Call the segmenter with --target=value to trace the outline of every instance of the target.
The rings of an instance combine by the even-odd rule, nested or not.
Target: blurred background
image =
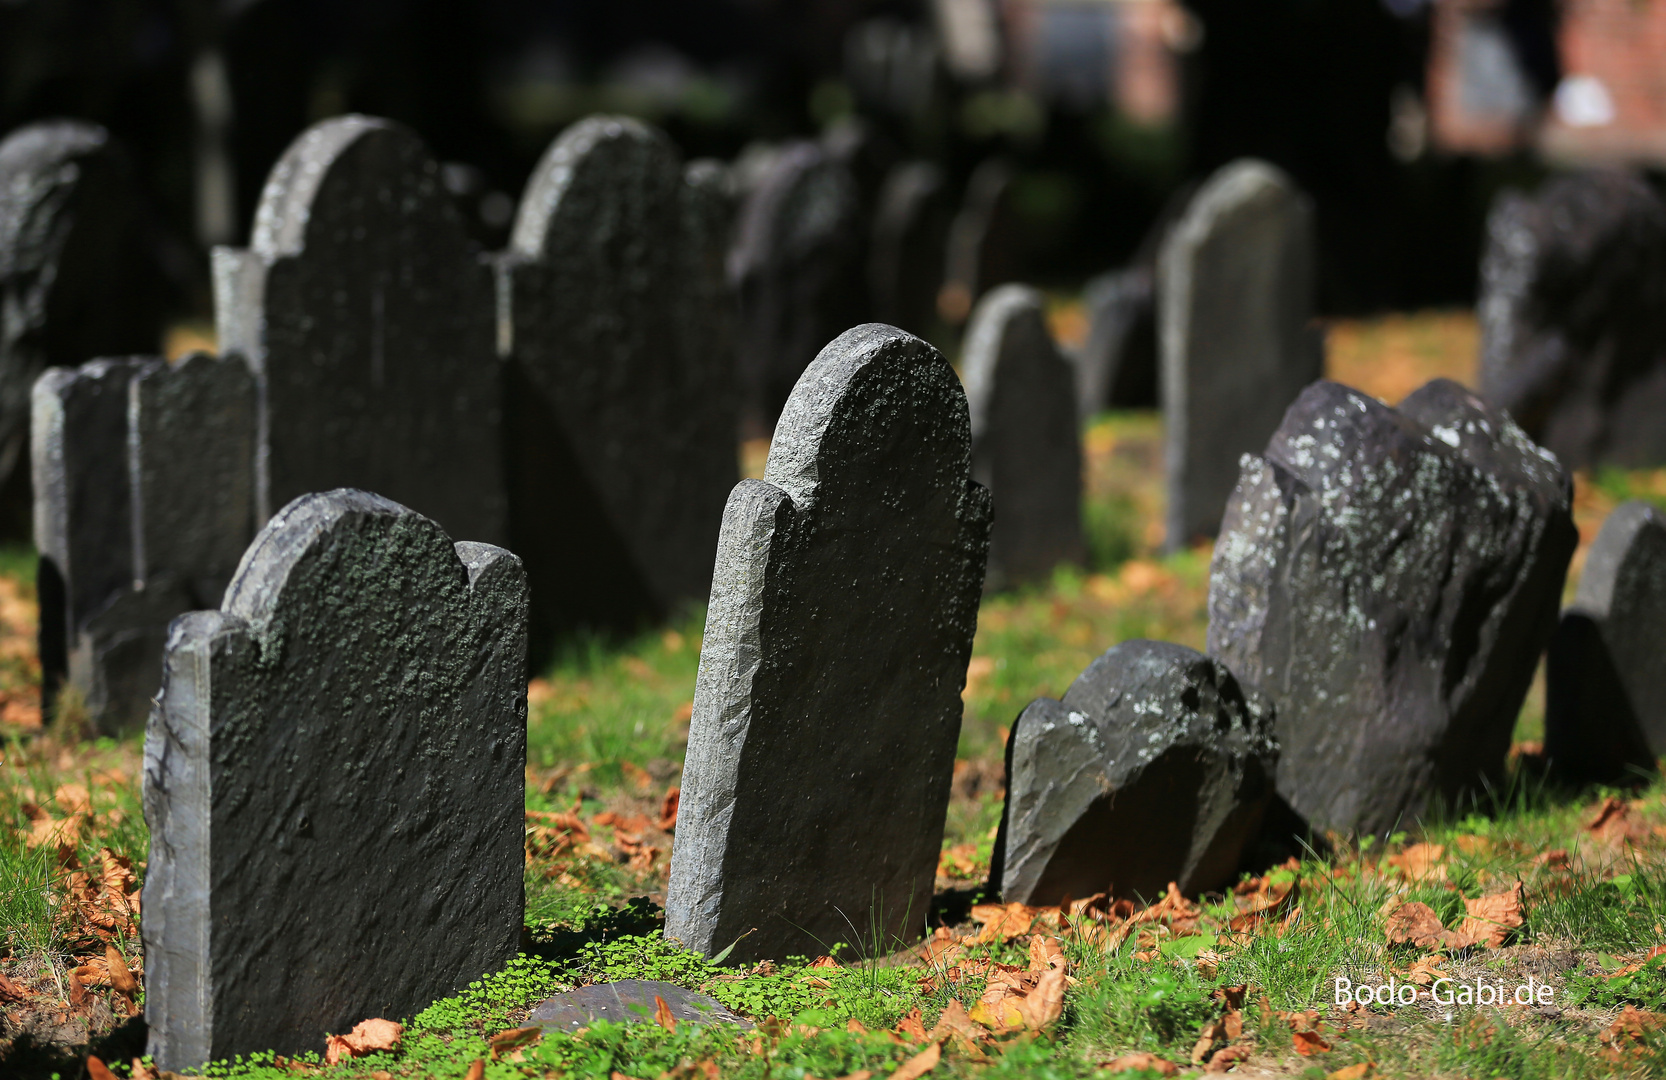
[[[596,110],[634,114],[666,128],[688,156],[744,160],[749,148],[797,137],[861,130],[859,173],[909,159],[931,160],[957,195],[980,162],[999,155],[1013,167],[1009,201],[1021,227],[1016,276],[1059,290],[1136,259],[1194,181],[1232,158],[1251,154],[1281,165],[1315,200],[1320,241],[1320,312],[1333,316],[1473,303],[1486,208],[1504,186],[1533,187],[1546,170],[1583,163],[1666,166],[1666,3],[1650,0],[809,0],[0,0],[0,131],[52,116],[100,122],[126,149],[147,193],[175,320],[208,317],[207,249],[244,242],[267,170],[308,123],[349,110],[391,117],[414,127],[445,163],[445,181],[485,247],[502,246],[519,193],[538,156],[564,126]]]

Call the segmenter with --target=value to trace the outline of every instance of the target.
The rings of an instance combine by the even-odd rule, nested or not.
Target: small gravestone
[[[547,151],[525,190],[509,249],[499,260],[500,341],[515,368],[509,403],[514,532],[544,624],[626,625],[709,593],[712,555],[725,497],[737,478],[733,327],[721,262],[730,209],[723,178],[706,165],[686,172],[664,133],[629,118],[593,117],[568,128]]]
[[[31,393],[36,378],[49,367],[74,367],[98,357],[155,352],[160,342],[162,307],[158,273],[142,235],[140,209],[126,162],[102,127],[78,121],[47,121],[20,127],[0,142],[0,351],[0,496],[0,528],[10,528],[13,502],[26,507]]]
[[[990,288],[1019,278],[1022,267],[1022,225],[1013,204],[1012,189],[1015,173],[1009,163],[997,157],[982,162],[970,176],[961,206],[949,229],[945,260],[945,280],[938,297],[938,314],[955,327],[965,322],[975,302]]]
[[[728,255],[728,276],[739,300],[739,369],[743,400],[743,428],[749,436],[768,436],[794,384],[825,342],[862,319],[867,297],[863,274],[859,190],[849,171],[816,143],[801,142],[784,145],[762,161],[739,212],[734,243]]]
[[[1080,418],[1085,422],[1107,408],[1148,408],[1157,405],[1157,373],[1152,271],[1144,266],[1106,273],[1087,282],[1082,294],[1089,326],[1087,338],[1073,356]]]
[[[936,324],[936,297],[943,278],[946,240],[952,212],[945,181],[938,167],[926,161],[912,161],[893,168],[881,188],[874,218],[868,272],[875,320],[924,336]]]
[[[1271,798],[1278,751],[1272,736],[1271,708],[1257,693],[1244,691],[1222,663],[1180,645],[1138,639],[1117,645],[1095,660],[1059,700],[1038,698],[1022,712],[1008,740],[1007,798],[991,876],[1004,902],[1046,905],[1103,892],[1120,897],[1156,899],[1171,881],[1189,895],[1229,884]]]
[[[1323,338],[1308,324],[1313,312],[1315,246],[1310,203],[1283,172],[1263,162],[1244,159],[1221,168],[1202,187],[1164,241],[1158,267],[1158,329],[1167,481],[1166,544],[1174,551],[1201,537],[1214,535],[1237,478],[1239,456],[1260,450],[1300,391],[1323,373]]]
[[[439,167],[414,133],[391,121],[352,115],[317,123],[297,138],[273,168],[262,196],[249,248],[214,251],[215,309],[220,348],[246,357],[261,387],[261,440],[257,464],[257,511],[260,521],[300,494],[347,485],[377,491],[431,516],[452,532],[498,542],[506,533],[506,502],[502,472],[500,373],[496,355],[492,277],[441,184]]]
[[[1666,205],[1641,175],[1613,170],[1591,170],[1553,178],[1532,198],[1512,191],[1500,197],[1489,213],[1477,311],[1481,330],[1481,377],[1484,396],[1510,413],[1526,431],[1574,469],[1606,464],[1628,467],[1666,465],[1666,428],[1659,420],[1666,407]]]
[[[962,367],[971,417],[973,477],[989,490],[998,510],[991,529],[987,586],[995,589],[1047,579],[1059,564],[1080,564],[1086,555],[1081,528],[1082,456],[1077,428],[1072,369],[1056,349],[1044,321],[1044,299],[1036,289],[1005,284],[981,299],[969,324]]]
[[[674,1021],[698,1024],[725,1024],[749,1031],[755,1026],[713,998],[666,982],[630,979],[590,985],[549,998],[533,1008],[527,1019],[528,1025],[572,1033],[599,1020],[621,1023],[655,1021],[658,1008],[657,998],[663,1000]]]
[[[1588,554],[1574,604],[1563,613],[1547,659],[1545,753],[1557,770],[1572,779],[1611,783],[1654,773],[1656,760],[1666,754],[1666,653],[1660,646],[1666,639],[1666,520],[1656,508],[1641,502],[1625,502],[1609,515]]]
[[[518,558],[491,545],[452,541],[435,522],[376,495],[339,490],[304,497],[283,508],[256,537],[219,610],[184,615],[170,628],[163,686],[146,734],[144,804],[151,837],[143,929],[150,1052],[162,1069],[180,1070],[255,1050],[289,1054],[323,1050],[325,1032],[344,1032],[366,1018],[406,1017],[514,958],[522,924],[522,814],[526,735],[526,586]]]
[[[666,936],[708,955],[735,945],[734,960],[820,954],[840,940],[862,952],[884,951],[921,933],[931,901],[961,715],[960,694],[974,633],[989,530],[989,495],[970,479],[970,429],[964,394],[948,362],[933,347],[892,327],[870,324],[849,330],[826,347],[800,379],[778,425],[763,479],[737,484],[726,506],[701,657],[667,901]]]
[[[1449,802],[1501,781],[1514,722],[1555,622],[1562,582],[1577,538],[1571,519],[1571,483],[1553,456],[1532,443],[1508,417],[1448,380],[1435,380],[1406,399],[1397,410],[1334,382],[1316,382],[1292,405],[1262,456],[1246,455],[1215,547],[1209,595],[1209,651],[1273,702],[1279,744],[1278,791],[1289,804],[1318,828],[1384,833],[1413,820],[1439,797]]]

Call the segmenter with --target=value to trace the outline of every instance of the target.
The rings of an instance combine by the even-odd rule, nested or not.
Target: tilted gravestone
[[[1577,537],[1571,519],[1571,485],[1554,456],[1534,445],[1507,416],[1448,380],[1435,380],[1408,397],[1397,410],[1334,382],[1316,382],[1292,405],[1262,456],[1245,455],[1239,486],[1230,499],[1211,567],[1208,650],[1273,702],[1279,743],[1278,792],[1316,827],[1382,833],[1412,820],[1437,797],[1452,800],[1501,780],[1511,733],[1540,655],[1554,627],[1562,584]]]
[[[1072,358],[1076,371],[1078,410],[1084,422],[1105,409],[1150,407],[1158,404],[1153,278],[1150,268],[1138,266],[1097,276],[1084,286],[1083,301],[1089,323],[1088,336]]]
[[[686,173],[666,135],[631,118],[594,117],[569,127],[550,147],[527,185],[508,251],[499,258],[500,342],[513,367],[509,407],[513,534],[538,603],[540,624],[620,625],[706,596],[724,499],[737,478],[733,325],[722,265],[730,209],[721,178],[705,165]]]
[[[0,322],[0,490],[9,506],[0,511],[9,520],[11,501],[27,506],[27,480],[32,386],[47,367],[77,366],[96,357],[155,352],[160,343],[162,306],[156,269],[146,247],[134,188],[125,160],[102,127],[78,121],[47,121],[20,127],[0,142],[0,307],[5,313]]]
[[[1309,201],[1280,170],[1263,162],[1245,159],[1223,166],[1202,187],[1164,241],[1159,260],[1157,292],[1161,399],[1164,412],[1167,490],[1166,543],[1172,551],[1216,532],[1238,474],[1238,458],[1261,449],[1301,390],[1323,374],[1323,340],[1310,325],[1315,285],[1313,223]]]
[[[786,145],[763,160],[755,185],[745,194],[727,264],[730,282],[738,296],[740,316],[738,347],[744,427],[749,436],[768,436],[795,383],[825,342],[861,320],[866,301],[858,188],[849,171],[815,143],[801,142]]]
[[[1607,463],[1632,467],[1666,464],[1666,429],[1658,421],[1666,406],[1666,204],[1641,176],[1626,172],[1592,170],[1553,178],[1532,198],[1512,191],[1499,197],[1488,216],[1479,305],[1482,392],[1573,469]]]
[[[936,324],[936,296],[943,280],[947,235],[952,213],[945,181],[938,167],[928,162],[914,161],[897,166],[887,175],[879,195],[874,218],[868,272],[874,319],[923,336]]]
[[[1007,161],[995,157],[982,162],[970,176],[961,206],[949,229],[945,259],[945,278],[938,300],[938,312],[948,323],[958,326],[964,322],[976,301],[991,287],[1018,279],[1022,269],[1023,253],[1022,225],[1012,201],[1013,169]]]
[[[1081,564],[1085,554],[1081,525],[1082,456],[1077,426],[1072,370],[1054,345],[1044,320],[1043,298],[1037,290],[1021,285],[1002,285],[984,296],[970,320],[963,358],[963,370],[971,418],[973,477],[990,491],[997,508],[991,532],[987,586],[995,589],[1046,579],[1059,564]]]
[[[45,705],[51,708],[66,680],[78,690],[94,728],[110,734],[143,722],[160,681],[161,659],[168,623],[176,614],[219,602],[253,531],[255,398],[252,378],[242,361],[196,354],[173,366],[153,357],[95,361],[78,369],[52,368],[35,385],[33,460],[36,533],[41,539],[37,577],[42,601],[39,640]]]
[[[1641,502],[1625,502],[1610,514],[1588,553],[1574,604],[1564,611],[1547,657],[1545,752],[1557,770],[1572,779],[1611,783],[1654,773],[1657,759],[1666,754],[1666,656],[1660,645],[1666,638],[1666,520],[1656,508]]]
[[[799,380],[778,425],[763,479],[737,484],[725,510],[697,682],[667,902],[666,935],[706,954],[736,943],[733,959],[819,954],[841,940],[866,954],[920,934],[930,905],[961,717],[960,693],[971,649],[989,532],[989,494],[970,479],[970,429],[964,395],[952,368],[933,347],[889,326],[870,324],[851,329],[828,345]]]
[[[518,559],[498,547],[451,540],[434,521],[374,494],[338,489],[297,499],[269,521],[250,548],[219,610],[184,615],[170,628],[163,687],[146,733],[144,801],[151,842],[143,929],[150,1052],[163,1069],[179,1070],[258,1049],[286,1054],[323,1050],[325,1032],[343,1033],[365,1018],[404,1018],[514,957],[522,924],[522,815],[526,736],[526,584]]]
[[[257,374],[262,404],[256,495],[260,519],[301,494],[347,485],[377,491],[433,517],[450,531],[500,542],[507,530],[501,442],[500,372],[496,352],[492,278],[440,183],[439,168],[415,134],[391,121],[352,115],[320,122],[298,137],[273,169],[261,198],[249,249],[217,248],[214,253],[215,309],[220,348],[244,356]]]
[[[1242,689],[1223,663],[1180,645],[1139,639],[1113,646],[1081,673],[1061,700],[1040,697],[1023,710],[1008,739],[1007,796],[990,875],[1003,901],[1045,906],[1102,892],[1120,897],[1156,899],[1171,881],[1189,895],[1229,884],[1272,796],[1278,751],[1272,736],[1272,709],[1257,693]]]

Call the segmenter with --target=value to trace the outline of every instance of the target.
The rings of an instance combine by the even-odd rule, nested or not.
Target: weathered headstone
[[[415,134],[391,121],[354,115],[319,122],[298,137],[274,168],[261,198],[249,249],[214,249],[215,308],[220,348],[243,355],[256,373],[262,404],[256,499],[261,520],[298,495],[347,485],[377,491],[433,517],[453,532],[499,542],[506,532],[499,366],[496,356],[492,278],[440,183],[439,167]]]
[[[1501,196],[1489,213],[1478,310],[1482,341],[1481,371],[1483,393],[1572,468],[1609,464],[1633,467],[1666,464],[1666,427],[1658,421],[1666,407],[1666,205],[1641,176],[1619,171],[1586,171],[1552,179],[1533,198],[1512,192]]]
[[[729,279],[739,298],[739,368],[742,387],[744,428],[750,436],[767,436],[795,383],[825,341],[861,320],[866,301],[861,250],[859,193],[853,176],[814,142],[789,143],[761,161],[754,185],[745,194],[727,264]]]
[[[35,380],[49,366],[76,366],[97,357],[154,352],[160,343],[161,307],[157,274],[147,255],[138,206],[125,160],[100,126],[76,121],[49,121],[18,128],[0,142],[0,306],[5,314],[0,323],[0,489],[7,501],[27,505],[30,397]],[[10,509],[0,508],[0,516],[11,517]]]
[[[1310,324],[1315,284],[1313,223],[1309,201],[1278,168],[1245,158],[1222,167],[1204,184],[1164,242],[1159,261],[1157,294],[1161,397],[1165,418],[1167,493],[1166,544],[1173,551],[1216,531],[1237,477],[1239,456],[1262,448],[1295,397],[1323,372],[1323,338]]]
[[[874,219],[868,273],[875,319],[922,336],[934,325],[937,294],[943,279],[946,241],[952,213],[946,184],[939,169],[927,161],[912,161],[896,167],[887,176],[879,196]]]
[[[1278,792],[1316,827],[1382,833],[1412,820],[1438,797],[1452,801],[1502,779],[1508,742],[1539,657],[1554,627],[1562,582],[1577,538],[1571,519],[1571,484],[1552,454],[1534,445],[1508,417],[1448,380],[1435,380],[1405,399],[1397,411],[1337,383],[1316,382],[1292,405],[1262,456],[1245,455],[1240,482],[1230,500],[1211,568],[1209,651],[1273,702],[1279,743]]]
[[[1153,275],[1148,268],[1137,266],[1107,273],[1088,281],[1082,293],[1089,324],[1088,336],[1074,355],[1079,415],[1084,422],[1107,408],[1147,408],[1158,404]]]
[[[1137,639],[1112,647],[1081,673],[1061,700],[1040,697],[1022,711],[1008,739],[1007,799],[990,878],[1004,901],[1044,905],[1103,892],[1119,897],[1156,899],[1172,881],[1187,895],[1222,887],[1235,877],[1246,842],[1255,834],[1272,793],[1278,753],[1272,734],[1272,709],[1256,692],[1243,690],[1223,663],[1180,645]]]
[[[656,998],[663,1000],[674,1021],[698,1024],[726,1024],[748,1031],[755,1026],[713,998],[670,983],[648,980],[627,979],[587,986],[549,998],[533,1008],[526,1019],[530,1025],[571,1033],[600,1020],[621,1023],[654,1021],[658,1005]]]
[[[1559,773],[1574,779],[1610,783],[1653,773],[1657,759],[1666,754],[1666,634],[1666,519],[1649,504],[1627,501],[1610,514],[1589,551],[1573,605],[1564,611],[1547,657],[1545,753]]]
[[[1081,564],[1085,554],[1081,523],[1082,457],[1077,425],[1072,370],[1053,344],[1044,319],[1044,299],[1036,289],[1020,285],[1002,285],[984,296],[971,316],[963,357],[963,372],[971,418],[973,477],[989,490],[998,509],[991,531],[986,587],[997,589],[1046,579],[1060,563]]]
[[[1018,279],[1022,268],[1022,227],[1012,202],[1012,186],[1015,174],[1010,164],[997,157],[982,162],[970,176],[961,207],[950,226],[945,259],[945,279],[938,297],[938,313],[953,326],[962,324],[981,295],[992,287]]]
[[[569,127],[550,147],[528,183],[508,251],[498,260],[502,348],[513,366],[509,406],[513,533],[539,607],[538,624],[627,625],[709,593],[712,557],[726,494],[737,478],[733,321],[721,264],[730,213],[722,178],[707,164],[685,171],[665,134],[630,118],[594,117]]]
[[[150,1052],[163,1069],[180,1070],[240,1053],[321,1051],[326,1032],[343,1032],[367,1017],[405,1017],[514,957],[522,924],[526,589],[518,558],[496,547],[450,540],[436,523],[377,495],[341,490],[302,497],[281,510],[257,536],[218,610],[183,615],[170,629],[163,687],[146,733],[144,799],[151,840],[143,929]]]
[[[666,935],[708,955],[736,944],[733,959],[815,955],[841,940],[865,953],[920,934],[931,899],[961,715],[959,695],[970,653],[989,530],[989,495],[970,479],[970,429],[965,397],[952,368],[933,347],[889,326],[870,324],[851,329],[828,345],[799,380],[778,425],[763,479],[737,484],[726,506],[701,657],[667,902]]]

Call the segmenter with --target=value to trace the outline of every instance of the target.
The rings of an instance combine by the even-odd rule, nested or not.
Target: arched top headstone
[[[1615,608],[1640,599],[1657,604],[1666,598],[1666,519],[1652,504],[1634,500],[1622,504],[1609,514],[1587,556],[1578,587],[1574,606],[1597,618],[1608,618]]]
[[[635,222],[620,220],[627,215],[665,216],[667,206],[674,206],[681,165],[677,150],[663,132],[630,117],[592,116],[571,126],[549,147],[534,170],[519,205],[511,237],[511,253],[523,259],[546,259],[563,251],[551,245],[578,243],[599,245],[621,236],[639,244],[647,243]]]

